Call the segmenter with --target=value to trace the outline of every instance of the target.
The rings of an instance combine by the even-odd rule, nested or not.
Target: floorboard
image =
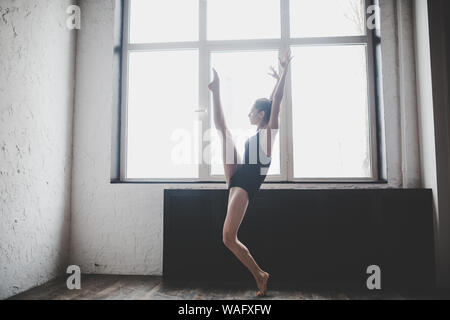
[[[339,292],[327,290],[314,290],[306,289],[300,290],[276,288],[271,288],[269,282],[266,297],[256,297],[256,288],[243,288],[235,285],[225,286],[190,284],[180,285],[163,283],[161,276],[106,275],[81,275],[81,290],[69,290],[66,285],[66,277],[58,278],[38,287],[26,291],[10,298],[12,300],[175,300],[235,300],[243,299],[250,300],[254,299],[261,300],[331,300],[359,300],[376,299],[381,300],[385,299],[392,300],[419,299],[450,299],[450,294],[441,292],[425,293],[410,295],[406,295],[399,293],[384,294],[365,292]]]

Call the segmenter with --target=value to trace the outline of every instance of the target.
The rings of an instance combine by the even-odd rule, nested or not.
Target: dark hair
[[[270,117],[272,106],[272,101],[266,98],[259,98],[261,99],[257,99],[254,105],[254,106],[258,112],[265,111],[264,119],[263,119],[265,123],[268,123],[270,119]]]

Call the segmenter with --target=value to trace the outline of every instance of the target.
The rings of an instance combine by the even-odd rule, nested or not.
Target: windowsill
[[[296,185],[305,184],[324,184],[322,185],[331,184],[372,184],[370,185],[377,184],[383,185],[389,182],[385,180],[377,180],[375,181],[266,181],[261,185],[280,184],[292,184]],[[111,180],[109,184],[226,184],[226,181],[162,181],[129,181]]]

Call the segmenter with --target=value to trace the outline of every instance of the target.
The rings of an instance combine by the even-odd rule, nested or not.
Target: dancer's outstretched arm
[[[269,75],[270,75],[276,79],[277,81],[269,99],[271,100],[269,101],[273,101],[274,96],[276,92],[280,81],[280,77],[277,71],[271,66],[272,73],[269,73]]]
[[[281,61],[282,73],[275,92],[273,96],[271,114],[269,122],[268,127],[272,129],[278,129],[279,123],[279,118],[281,103],[283,98],[285,85],[286,77],[289,67],[289,65],[293,57],[290,56],[290,48],[286,53],[284,61]]]

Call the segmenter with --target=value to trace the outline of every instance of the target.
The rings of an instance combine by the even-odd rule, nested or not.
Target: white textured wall
[[[66,9],[73,1],[65,0],[0,0],[0,300],[43,283],[61,274],[67,265],[69,251],[70,196],[73,105],[75,34],[65,28]]]
[[[210,184],[206,185],[194,184],[110,184],[111,144],[111,110],[117,106],[113,103],[112,82],[114,14],[114,0],[80,0],[83,18],[82,29],[78,34],[77,56],[75,117],[73,183],[72,187],[71,262],[79,265],[83,273],[139,274],[162,275],[163,225],[163,188],[225,188],[225,184]],[[398,81],[398,62],[403,60],[398,58],[396,13],[394,0],[382,0],[383,66],[385,91],[384,95],[387,143],[387,168],[389,185],[367,184],[305,185],[299,184],[265,185],[261,188],[368,188],[401,187],[404,181],[418,181],[416,169],[406,172],[414,176],[405,178],[402,174],[402,150],[413,147],[410,142],[405,149],[400,146],[411,137],[401,135],[401,124]],[[419,159],[417,153],[414,159],[408,159],[410,164]],[[405,108],[410,111],[415,109]]]

